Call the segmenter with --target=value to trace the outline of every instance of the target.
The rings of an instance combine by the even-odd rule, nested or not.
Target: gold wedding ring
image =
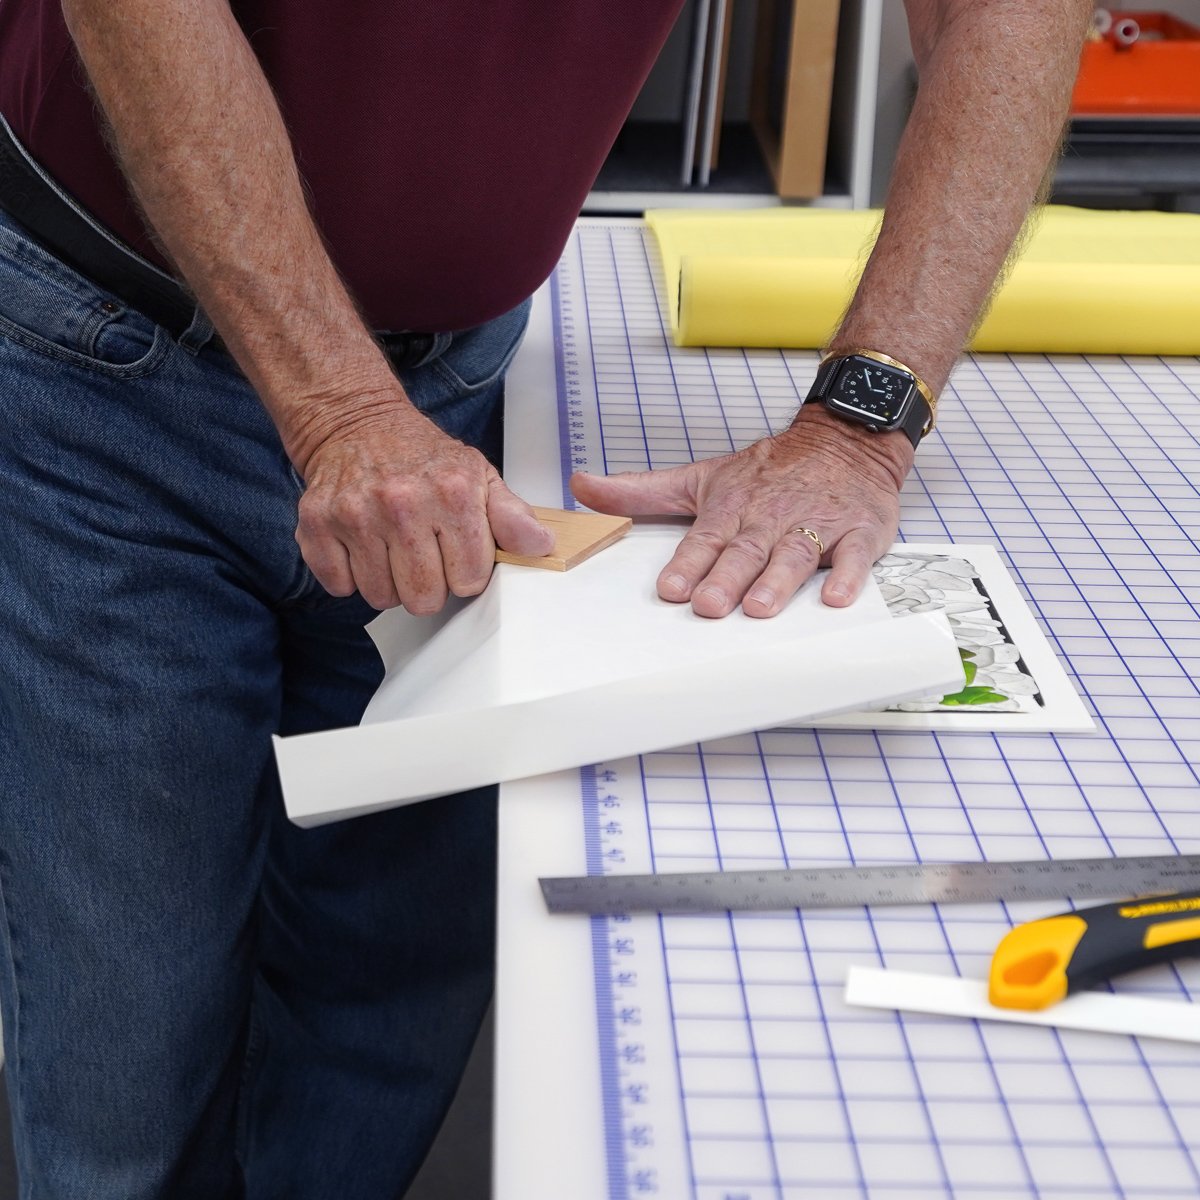
[[[804,535],[813,541],[817,548],[819,556],[824,554],[824,545],[820,536],[813,530],[806,527],[797,527],[786,531],[790,534],[795,533]]]

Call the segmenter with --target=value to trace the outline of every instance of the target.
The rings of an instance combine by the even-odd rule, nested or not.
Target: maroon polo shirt
[[[315,215],[335,263],[374,329],[455,330],[475,325],[516,305],[548,277],[565,243],[574,219],[681,6],[680,0],[235,0],[231,5],[279,100]],[[162,264],[108,150],[57,0],[0,0],[0,109],[28,150],[69,193],[143,256]]]

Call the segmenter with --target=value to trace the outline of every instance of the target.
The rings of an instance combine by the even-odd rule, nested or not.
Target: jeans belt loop
[[[431,333],[416,331],[405,331],[398,333],[384,333],[380,338],[386,353],[393,366],[398,369],[414,369],[425,365],[440,356],[450,346],[453,335],[448,333]]]

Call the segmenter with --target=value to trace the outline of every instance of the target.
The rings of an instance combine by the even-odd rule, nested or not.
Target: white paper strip
[[[644,527],[590,561],[565,574],[499,566],[486,593],[438,625],[391,613],[373,631],[389,672],[360,727],[275,740],[288,815],[299,824],[314,824],[479,786],[778,725],[796,717],[836,712],[959,684],[963,675],[950,628],[940,615],[892,619],[873,585],[851,609],[829,609],[819,601],[819,581],[812,581],[776,619],[758,622],[736,613],[720,621],[699,619],[688,608],[658,601],[653,582],[679,539],[678,528]]]
[[[850,1005],[1110,1033],[1200,1043],[1200,1008],[1183,1001],[1160,1000],[1136,995],[1089,992],[1076,994],[1047,1009],[1035,1012],[1000,1008],[989,1003],[985,981],[858,966],[849,967],[844,1000]]]

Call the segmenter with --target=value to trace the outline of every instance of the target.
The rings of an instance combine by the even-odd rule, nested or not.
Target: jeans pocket
[[[162,362],[172,342],[171,335],[144,314],[111,295],[49,253],[12,222],[0,215],[0,336],[61,362],[113,376],[137,377],[148,374]]]
[[[504,374],[520,346],[528,320],[531,302],[527,300],[517,307],[485,324],[455,335],[448,349],[429,366],[452,388],[457,397],[464,398],[481,394],[494,387]]]

